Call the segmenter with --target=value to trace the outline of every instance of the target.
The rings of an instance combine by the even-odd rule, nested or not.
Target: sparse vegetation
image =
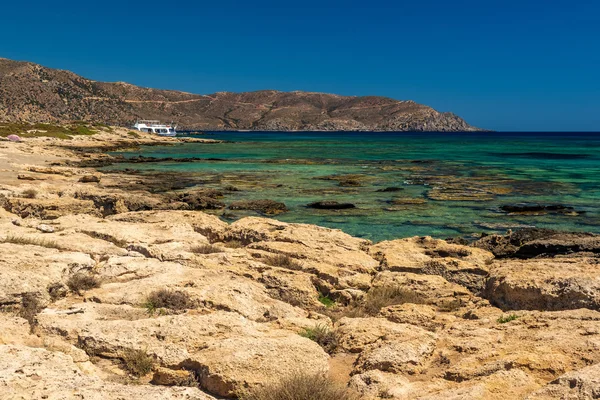
[[[196,246],[191,249],[192,252],[198,254],[208,254],[219,253],[224,252],[222,251],[224,250],[217,246],[209,244],[205,244],[197,246]]]
[[[60,249],[60,248],[56,242],[38,238],[34,238],[19,236],[11,236],[9,235],[1,242],[5,243],[9,243],[23,245],[32,245],[49,248],[53,248]]]
[[[84,291],[100,287],[101,283],[99,279],[92,275],[82,273],[78,273],[68,278],[67,285],[71,291],[80,295]]]
[[[83,121],[77,121],[62,125],[43,123],[38,123],[34,124],[30,123],[5,123],[0,126],[0,136],[3,137],[13,134],[26,138],[31,137],[50,137],[62,139],[70,139],[75,135],[91,135],[96,133],[91,127],[91,125]]]
[[[123,351],[121,355],[125,369],[133,375],[137,377],[140,377],[145,375],[152,371],[154,361],[152,357],[148,355],[146,351],[132,349],[128,349]]]
[[[182,311],[193,307],[194,305],[188,293],[181,291],[166,289],[159,289],[149,294],[144,305],[144,306],[151,315],[159,309],[167,309],[175,311]]]
[[[36,198],[38,194],[37,190],[33,189],[25,189],[21,194],[22,197],[32,199]]]
[[[323,304],[325,307],[330,308],[336,306],[335,301],[328,297],[327,295],[319,294],[319,299],[318,297],[319,302]]]
[[[229,241],[223,243],[223,244],[225,247],[235,249],[244,247],[244,245],[241,241],[237,240],[231,240]]]
[[[276,254],[274,255],[267,256],[264,258],[264,262],[269,265],[293,270],[298,270],[302,269],[302,263],[295,259],[294,259],[287,255],[283,254]]]
[[[44,308],[42,304],[38,298],[34,293],[24,293],[21,298],[21,307],[19,311],[18,315],[28,321],[32,333],[38,323],[36,318],[40,311]]]
[[[137,139],[141,138],[141,135],[139,133],[132,131],[130,131],[126,133],[128,134],[128,135],[132,137]]]
[[[305,328],[303,332],[300,333],[300,335],[314,341],[320,345],[326,352],[330,354],[334,353],[338,346],[338,335],[333,331],[326,325],[323,324],[319,324],[311,328]]]
[[[511,314],[509,315],[504,315],[498,318],[497,322],[502,324],[510,322],[519,318],[519,316],[515,314]]]
[[[368,315],[374,316],[378,314],[382,308],[394,305],[402,304],[406,303],[421,304],[425,303],[424,298],[416,292],[398,287],[384,286],[379,287],[373,287],[367,293],[363,301],[359,306]]]
[[[334,382],[329,378],[320,374],[310,374],[306,372],[297,372],[277,383],[268,384],[245,393],[241,394],[240,399],[243,400],[344,400],[357,400],[360,398],[358,394]]]

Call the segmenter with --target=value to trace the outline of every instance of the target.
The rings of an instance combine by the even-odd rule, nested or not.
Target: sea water
[[[273,217],[286,222],[307,223],[340,229],[352,235],[376,241],[418,235],[429,235],[442,238],[453,236],[478,237],[482,232],[493,233],[530,226],[600,233],[600,133],[482,133],[318,132],[212,132],[198,137],[226,140],[215,144],[194,143],[142,148],[138,151],[120,153],[127,157],[134,156],[184,158],[195,157],[205,159],[193,162],[126,163],[113,165],[107,169],[134,168],[142,173],[175,172],[195,177],[198,187],[222,189],[232,185],[240,191],[225,191],[225,204],[242,199],[271,199],[285,203],[290,211]],[[513,215],[502,210],[502,206],[519,203],[566,206],[573,208],[559,212],[541,212]],[[322,199],[354,204],[357,208],[337,211],[307,208],[307,204]],[[215,213],[231,221],[254,213],[227,210]],[[380,191],[393,186],[397,191]]]

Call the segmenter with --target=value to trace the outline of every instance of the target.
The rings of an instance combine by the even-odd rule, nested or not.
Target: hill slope
[[[356,130],[405,131],[467,131],[478,130],[453,113],[441,113],[429,107],[410,101],[399,101],[389,98],[372,96],[362,97],[351,97],[320,93],[265,91],[239,93],[221,92],[209,95],[201,95],[175,91],[144,88],[121,82],[112,83],[92,81],[68,71],[47,68],[33,63],[14,61],[0,58],[0,120],[6,121],[49,122],[61,122],[69,120],[83,120],[127,126],[137,119],[159,119],[163,121],[176,121],[181,127],[208,130],[244,129],[259,130]]]

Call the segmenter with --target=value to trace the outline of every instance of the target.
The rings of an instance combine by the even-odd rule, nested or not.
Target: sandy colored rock
[[[586,368],[568,373],[559,377],[541,389],[527,396],[527,400],[539,400],[562,399],[566,400],[585,399],[595,399],[600,398],[600,364],[596,364]]]
[[[60,352],[55,352],[23,346],[5,345],[0,345],[0,390],[3,398],[12,399],[79,399],[83,398],[94,400],[133,398],[203,400],[215,399],[196,388],[173,387],[175,388],[156,387],[147,385],[126,385],[104,381],[90,373],[94,370],[88,366],[85,370],[75,363],[71,357]]]
[[[483,288],[488,269],[487,265],[493,258],[492,254],[482,249],[454,244],[450,244],[445,241],[428,237],[418,237],[388,241],[383,241],[371,247],[369,251],[376,259],[380,260],[384,269],[399,272],[407,272],[434,275],[439,275],[450,281],[466,287],[475,292],[479,291]]]
[[[600,264],[597,259],[583,258],[564,259],[555,258],[553,259],[508,260],[495,262],[491,268],[490,275],[487,281],[484,296],[499,307],[507,309],[549,310],[565,310],[583,308],[600,310]]]

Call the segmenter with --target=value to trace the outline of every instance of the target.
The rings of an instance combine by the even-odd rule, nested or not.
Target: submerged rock
[[[234,202],[229,205],[229,209],[234,210],[249,210],[258,212],[263,214],[270,215],[276,215],[288,211],[287,206],[283,203],[272,200],[266,199],[260,200],[243,200]]]
[[[341,203],[334,201],[327,200],[325,201],[321,201],[310,203],[306,206],[309,208],[319,209],[334,210],[349,209],[356,208],[355,204],[349,203]]]
[[[379,189],[375,192],[395,192],[404,190],[404,188],[398,187],[385,187],[387,188]]]

